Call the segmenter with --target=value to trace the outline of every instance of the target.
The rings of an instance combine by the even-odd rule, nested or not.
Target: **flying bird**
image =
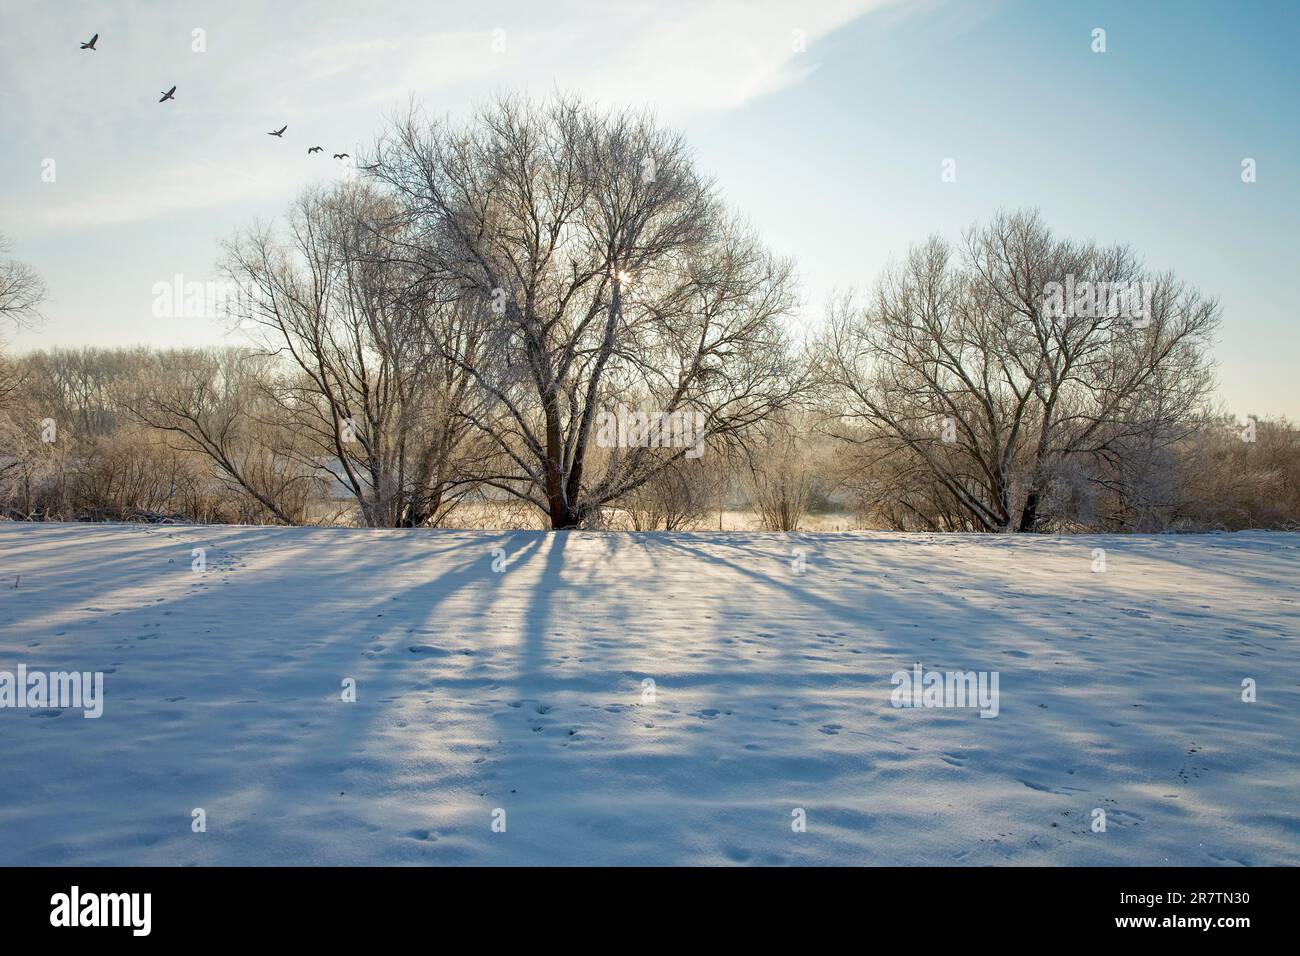
[[[85,42],[80,45],[80,49],[87,50],[96,51],[96,44],[99,36],[96,32],[88,42]]]
[[[174,85],[167,91],[161,94],[161,97],[159,103],[165,102],[169,100],[174,100],[174,94],[177,87]]]
[[[280,138],[287,129],[287,123],[278,130],[270,132],[266,135],[276,136],[274,137]]]
[[[323,147],[317,146],[312,146],[306,151],[310,154],[323,151]]]
[[[345,153],[337,153],[333,154],[333,158],[340,160],[344,159],[349,158],[349,154]]]

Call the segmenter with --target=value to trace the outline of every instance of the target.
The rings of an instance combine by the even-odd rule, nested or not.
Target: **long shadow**
[[[345,762],[339,769],[340,775],[365,769],[368,751],[395,719],[395,712],[412,698],[428,703],[450,691],[469,690],[480,692],[494,683],[490,677],[472,676],[450,681],[442,665],[459,650],[453,646],[460,638],[447,632],[446,618],[438,619],[438,609],[465,595],[472,586],[482,584],[480,606],[492,603],[496,575],[491,569],[492,551],[504,546],[514,574],[534,561],[541,539],[531,532],[470,535],[465,542],[456,542],[456,550],[472,550],[472,555],[460,564],[389,596],[387,601],[377,599],[371,606],[395,613],[406,610],[382,655],[355,660],[348,676],[355,676],[366,706],[349,705],[335,711],[329,728],[316,734],[329,740],[330,750]],[[298,750],[285,753],[285,775],[310,775],[319,769],[316,756]],[[426,666],[421,653],[412,653],[413,648],[432,647],[439,654]],[[278,795],[268,792],[262,801],[265,808],[273,811]],[[391,566],[386,557],[374,570],[379,575]],[[425,560],[446,560],[449,554],[441,551]],[[364,658],[365,648],[357,646],[356,653]],[[464,618],[463,612],[449,620]]]
[[[285,724],[284,706],[308,694],[323,701],[313,718],[335,754],[364,752],[373,725],[384,719],[383,703],[410,691],[407,645],[417,641],[402,634],[402,626],[423,624],[466,586],[489,575],[490,547],[497,542],[510,543],[513,536],[473,536],[467,561],[397,594],[377,592],[357,603],[356,580],[390,578],[395,564],[388,549],[348,546],[326,566],[297,571],[284,561],[230,577],[223,584],[117,610],[111,622],[122,643],[96,651],[82,642],[61,650],[51,637],[47,665],[108,670],[106,718],[94,728],[112,729],[116,712],[153,722],[149,711],[181,714],[214,707],[239,714],[244,732],[218,742],[192,738],[194,733],[212,728],[179,721],[150,726],[143,733],[152,748],[193,756],[187,767],[170,767],[173,778],[199,786],[194,806],[221,802],[223,789],[239,782],[207,779],[190,771],[210,753],[227,762],[247,759],[281,779],[292,779],[316,759],[298,749]],[[220,633],[208,637],[198,631],[231,599],[246,609],[288,607],[295,609],[263,651],[244,644],[223,649]],[[170,548],[134,555],[118,555],[103,562],[95,579],[110,587],[116,581],[153,583],[159,573],[192,574],[168,563]],[[251,529],[237,533],[208,533],[213,556],[249,544],[305,548],[309,556],[322,533],[311,529],[285,535],[273,529]],[[339,703],[338,687],[304,688],[298,674],[303,656],[335,658],[339,678],[356,677],[366,706],[354,708]],[[42,576],[85,574],[86,528],[59,533],[81,539],[44,557]],[[367,656],[367,618],[399,646],[387,657]],[[186,670],[174,669],[160,684],[156,675],[161,661],[185,649]],[[187,623],[176,635],[174,627],[147,644],[127,644],[131,634],[151,635],[162,624]],[[170,691],[169,705],[134,698],[146,686],[151,692]],[[250,810],[245,819],[274,810],[275,793],[267,791],[261,807]],[[511,550],[516,562],[525,560],[538,545],[535,539]],[[341,619],[331,595],[342,593],[353,601]],[[308,587],[323,599],[307,602],[295,599],[294,590]],[[435,545],[424,559],[443,560],[455,553]],[[112,590],[79,603],[112,603]],[[191,541],[179,540],[176,548],[188,560]],[[39,617],[46,609],[36,606],[23,620]],[[120,535],[129,531],[93,529],[96,534]],[[260,715],[248,719],[248,706],[260,707]]]

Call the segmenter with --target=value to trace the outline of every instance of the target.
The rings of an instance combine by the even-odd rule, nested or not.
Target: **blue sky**
[[[1000,209],[1036,205],[1059,234],[1135,245],[1153,269],[1172,269],[1224,304],[1218,349],[1221,400],[1234,414],[1299,414],[1295,223],[1299,209],[1300,3],[829,0],[825,2],[474,3],[391,2],[108,4],[0,0],[0,230],[45,277],[51,294],[42,326],[7,336],[11,347],[226,342],[222,326],[203,318],[154,319],[152,286],[180,272],[188,280],[212,279],[220,241],[255,219],[274,219],[302,187],[345,174],[328,154],[358,151],[411,94],[434,113],[460,114],[497,91],[571,89],[603,102],[648,104],[687,134],[701,164],[775,249],[798,259],[806,324],[818,321],[833,289],[870,284],[883,265],[932,232],[950,235]],[[1258,182],[1241,183],[1244,157],[1257,160]],[[1093,28],[1106,30],[1106,53],[1091,51]],[[957,182],[940,181],[945,158],[956,160]],[[76,49],[94,31],[102,34],[96,53]],[[158,94],[175,83],[176,102],[158,105]],[[193,51],[193,30],[204,30],[205,52]],[[55,181],[42,181],[48,159],[55,160]],[[308,158],[305,147],[320,143],[327,153]],[[283,141],[264,135],[287,122]]]

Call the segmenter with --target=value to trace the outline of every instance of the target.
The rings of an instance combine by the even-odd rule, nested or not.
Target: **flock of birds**
[[[80,50],[98,51],[96,45],[99,39],[99,33],[95,33],[89,40],[80,44]],[[174,99],[177,86],[173,85],[169,90],[160,92],[160,104]],[[281,139],[287,128],[287,124],[276,130],[266,134]],[[345,152],[332,154],[334,159],[342,161],[350,158],[349,154]],[[309,155],[324,151],[322,146],[310,146],[307,151]]]

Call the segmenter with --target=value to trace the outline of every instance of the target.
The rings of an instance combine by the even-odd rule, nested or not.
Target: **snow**
[[[0,529],[0,669],[105,671],[104,713],[0,708],[0,864],[128,865],[289,864],[1300,864],[1299,535],[1257,532],[1203,536],[1043,537],[887,534],[626,534],[1,524]],[[975,708],[895,709],[890,676],[921,661],[925,669],[999,672],[999,716],[984,720]],[[193,547],[207,548],[207,571],[191,570]],[[1106,810],[1106,832],[1091,831],[1094,808]],[[341,700],[346,677],[356,679],[357,701]],[[207,832],[192,832],[194,809],[205,811]],[[1256,681],[1256,702],[1242,701],[1245,678]],[[798,808],[806,812],[806,833],[791,828]],[[505,810],[505,832],[493,832],[495,809]]]

